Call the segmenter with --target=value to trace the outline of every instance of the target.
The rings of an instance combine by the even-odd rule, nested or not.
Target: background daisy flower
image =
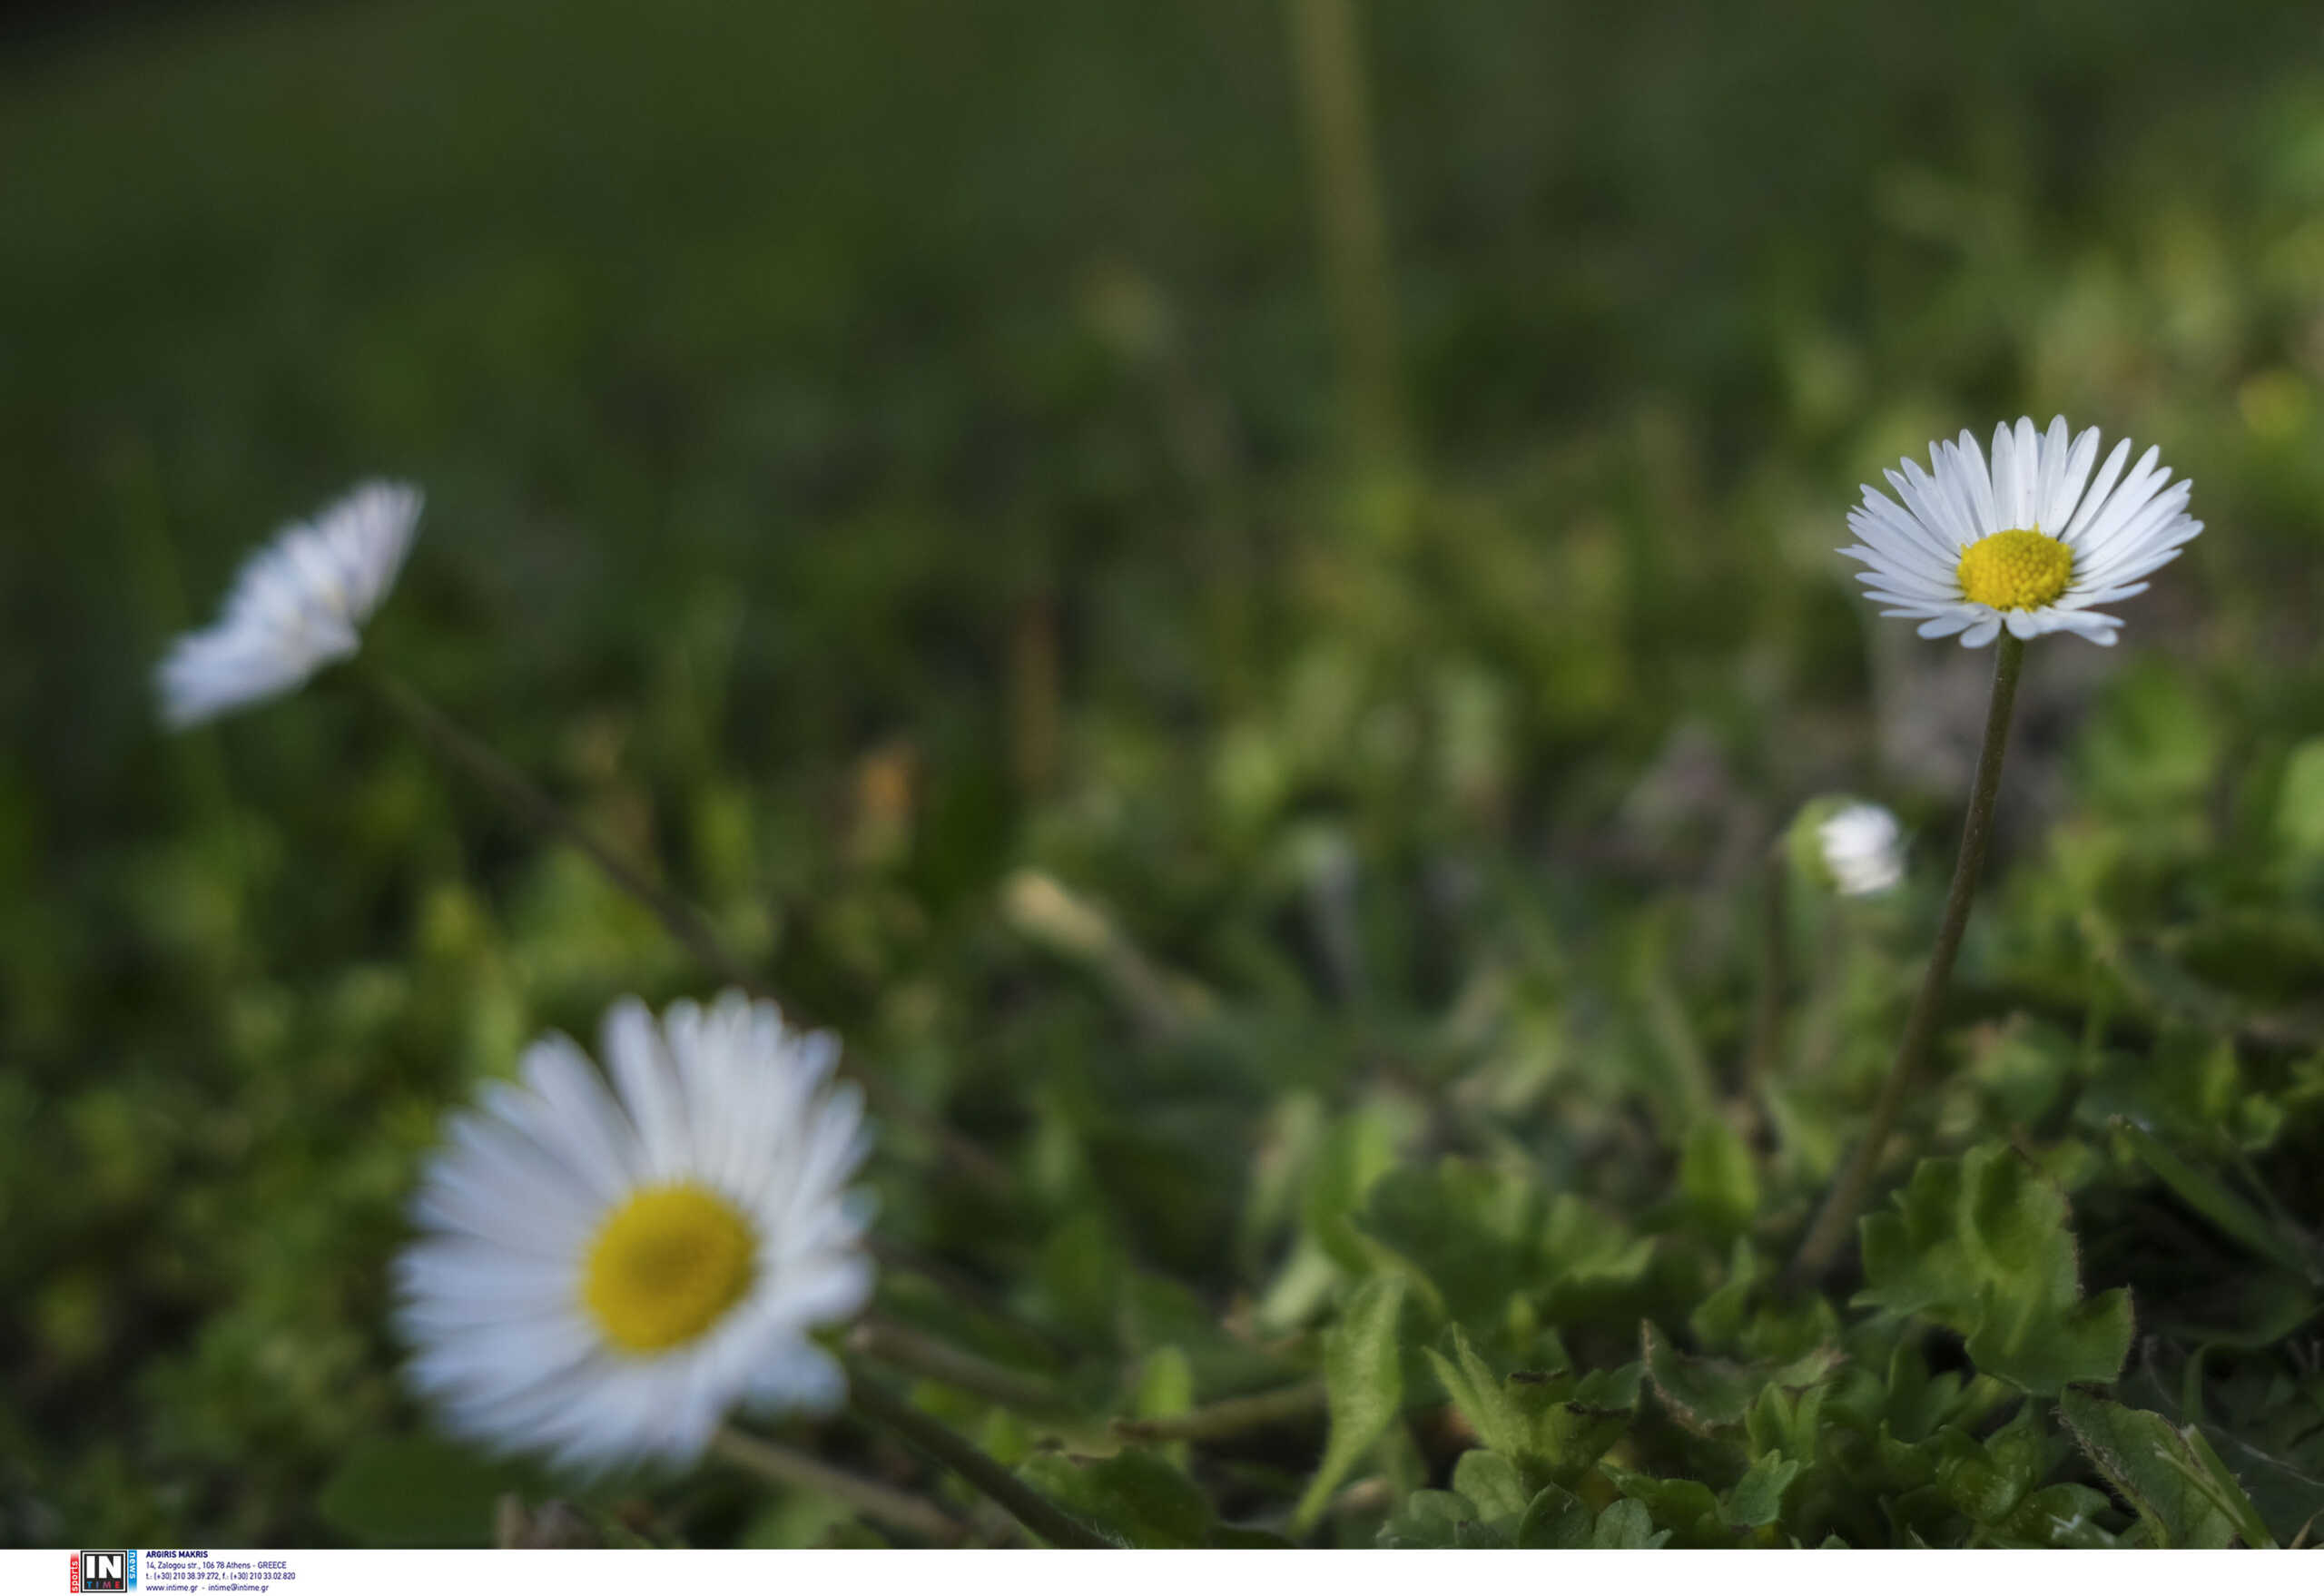
[[[214,625],[178,637],[156,671],[163,721],[181,729],[293,690],[322,666],[357,653],[360,629],[391,588],[413,539],[424,499],[419,488],[404,484],[368,481],[328,507],[310,522],[291,525],[244,564]]]
[[[2172,486],[2151,447],[2125,478],[2131,441],[2120,440],[2092,480],[2101,435],[2093,428],[2070,441],[2063,416],[2039,435],[2028,418],[1995,428],[1990,469],[1972,434],[1930,445],[1930,472],[1908,458],[1886,474],[1902,505],[1866,484],[1863,503],[1847,518],[1860,542],[1839,551],[1871,567],[1857,576],[1887,616],[1918,619],[1925,638],[1959,635],[1965,647],[1989,645],[2004,626],[2021,640],[2063,629],[2105,645],[2115,642],[2120,620],[2094,609],[2145,591],[2144,577],[2172,559],[2203,527],[2185,513],[2191,486],[2183,479]]]
[[[1902,828],[1893,812],[1876,803],[1861,803],[1847,805],[1821,822],[1817,831],[1822,858],[1841,893],[1860,897],[1888,890],[1904,878]]]
[[[829,1410],[845,1395],[843,1373],[809,1332],[853,1315],[868,1298],[874,1276],[861,1245],[870,1216],[869,1194],[844,1189],[869,1147],[857,1091],[830,1084],[839,1049],[831,1035],[789,1030],[774,1005],[729,990],[708,1010],[680,1001],[659,1022],[634,998],[609,1010],[601,1035],[612,1087],[569,1039],[550,1034],[526,1051],[521,1083],[487,1087],[481,1108],[455,1116],[414,1204],[424,1234],[398,1262],[399,1325],[415,1351],[409,1375],[459,1433],[498,1449],[547,1452],[564,1463],[593,1471],[644,1459],[692,1462],[732,1408]]]

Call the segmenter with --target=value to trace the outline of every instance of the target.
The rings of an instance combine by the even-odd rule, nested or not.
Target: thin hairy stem
[[[1056,1547],[1083,1550],[1113,1549],[1117,1544],[1070,1515],[963,1437],[893,1394],[859,1367],[850,1367],[851,1402],[861,1415],[884,1427],[941,1466],[958,1475],[1018,1520],[1026,1530]]]
[[[917,1376],[956,1387],[1021,1414],[1035,1415],[1066,1415],[1073,1410],[1063,1395],[1046,1383],[961,1350],[910,1327],[885,1320],[869,1317],[850,1332],[849,1345],[856,1352]]]
[[[725,947],[701,911],[591,830],[495,750],[449,718],[401,679],[369,661],[359,661],[359,674],[381,701],[436,752],[484,786],[527,824],[576,848],[615,885],[652,912],[670,935],[713,974],[757,998],[781,1002],[743,961]],[[885,1077],[850,1059],[842,1067],[861,1085],[876,1113],[929,1137],[946,1162],[995,1193],[1007,1191],[1012,1180],[1005,1166],[901,1093]]]
[[[1146,1442],[1205,1442],[1225,1439],[1323,1412],[1327,1403],[1323,1382],[1312,1381],[1270,1391],[1222,1400],[1177,1415],[1115,1420],[1112,1431],[1124,1439]]]
[[[1969,915],[1987,850],[2012,712],[2024,657],[2024,643],[2004,630],[1998,641],[1992,696],[1956,866],[1929,963],[1910,1010],[1896,1058],[1874,1107],[1867,1129],[1835,1184],[1789,1267],[1787,1279],[1795,1290],[1812,1286],[1829,1268],[1864,1202],[1906,1096],[1918,1076],[1935,1037],[1945,990]]]
[[[931,1502],[912,1494],[836,1468],[812,1455],[727,1426],[715,1433],[711,1450],[723,1459],[779,1485],[820,1493],[842,1502],[862,1517],[941,1545],[957,1545],[964,1537],[964,1526]]]

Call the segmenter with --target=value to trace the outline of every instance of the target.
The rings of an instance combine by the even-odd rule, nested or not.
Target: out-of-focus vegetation
[[[1328,1543],[2294,1542],[2324,1502],[2324,679],[2314,646],[2324,539],[2324,77],[2311,6],[1371,5],[1360,16],[1394,322],[1336,338],[1292,28],[1280,6],[428,1],[156,15],[0,64],[0,1540],[142,1544],[484,1540],[498,1492],[574,1492],[447,1449],[399,1390],[382,1309],[405,1191],[442,1113],[547,1025],[584,1031],[615,995],[704,993],[711,981],[576,858],[520,830],[334,681],[203,734],[159,734],[146,676],[169,633],[202,618],[249,545],[362,474],[409,475],[432,495],[417,556],[367,645],[686,889],[793,1004],[1012,1165],[1013,1197],[960,1184],[895,1127],[876,1166],[891,1262],[880,1312],[1059,1388],[1072,1423],[931,1384],[922,1398],[1073,1507],[1132,1539],[1199,1542],[1227,1522]],[[1806,1302],[1768,1287],[1885,1069],[1942,889],[1989,662],[1875,620],[1833,550],[1857,483],[1932,437],[2024,411],[2160,442],[2210,527],[2105,653],[2062,637],[2033,648],[1997,854],[1927,1086],[1861,1260]],[[1795,882],[1789,1020],[1758,1137],[1736,1128],[1766,845],[1803,800],[1847,789],[1895,804],[1920,832],[1909,887],[1866,904]],[[715,1468],[576,1493],[606,1533],[745,1545],[872,1536],[831,1505]],[[1112,1448],[1106,1416],[1167,1413],[1323,1373],[1335,1408],[1214,1442]],[[784,1433],[862,1472],[949,1492],[844,1418]]]

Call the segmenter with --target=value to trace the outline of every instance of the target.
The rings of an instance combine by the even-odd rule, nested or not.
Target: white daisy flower
[[[1903,832],[1896,816],[1883,805],[1856,802],[1839,810],[1822,821],[1817,829],[1821,856],[1839,891],[1848,896],[1861,896],[1882,892],[1897,884],[1904,877]]]
[[[408,485],[369,481],[327,507],[312,522],[291,525],[244,563],[218,620],[209,628],[178,637],[155,673],[165,724],[181,729],[297,688],[323,665],[355,655],[361,628],[389,591],[411,544],[423,503],[420,490]]]
[[[831,1035],[790,1030],[774,1005],[729,990],[708,1010],[676,1002],[659,1022],[634,998],[609,1010],[601,1034],[612,1087],[570,1039],[553,1033],[532,1045],[522,1060],[522,1083],[488,1086],[481,1108],[454,1116],[414,1203],[422,1235],[397,1262],[398,1325],[415,1351],[409,1375],[460,1433],[497,1449],[545,1452],[585,1472],[651,1458],[683,1463],[698,1457],[729,1409],[829,1411],[845,1396],[843,1372],[809,1332],[854,1315],[869,1297],[873,1272],[861,1245],[872,1212],[868,1193],[845,1188],[869,1145],[857,1089],[831,1084],[839,1048]]]
[[[2203,527],[2186,514],[2191,485],[2183,479],[2171,486],[2152,447],[2124,478],[2131,442],[2119,441],[2092,480],[2100,436],[2094,428],[2070,440],[2062,415],[2041,435],[2027,418],[1996,427],[1990,468],[1969,431],[1952,443],[1932,443],[1930,472],[1908,458],[1886,474],[1903,507],[1867,484],[1847,524],[1861,542],[1840,551],[1871,567],[1857,576],[1872,599],[1892,606],[1882,616],[1918,619],[1925,638],[1960,635],[1965,647],[1992,643],[2004,626],[2019,639],[2068,630],[2101,645],[2112,645],[2120,621],[2093,608],[2144,592],[2146,576],[2171,560]]]

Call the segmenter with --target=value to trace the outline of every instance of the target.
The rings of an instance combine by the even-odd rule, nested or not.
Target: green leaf
[[[1699,1480],[1661,1478],[1608,1464],[1601,1471],[1621,1493],[1649,1514],[1653,1522],[1687,1545],[1724,1546],[1735,1544],[1734,1532],[1724,1521],[1718,1497]]]
[[[2110,1123],[2119,1140],[2182,1199],[2230,1236],[2281,1267],[2312,1281],[2317,1277],[2316,1263],[2267,1218],[2209,1171],[2186,1160],[2140,1124],[2119,1116]]]
[[[1571,1493],[1557,1485],[1549,1485],[1537,1493],[1526,1506],[1516,1532],[1515,1544],[1522,1550],[1564,1550],[1586,1548],[1593,1544],[1595,1526],[1590,1508]]]
[[[2094,1549],[2113,1547],[2118,1542],[2101,1526],[2100,1519],[2112,1505],[2103,1493],[2078,1483],[2060,1483],[2030,1493],[1993,1538],[2004,1545],[2070,1549]]]
[[[1964,1347],[1974,1364],[2033,1393],[2054,1393],[2073,1383],[2106,1384],[2119,1374],[2134,1336],[2134,1318],[2127,1289],[2116,1289],[2063,1307],[2034,1299],[2007,1297],[1999,1285],[1988,1283],[1981,1298],[1983,1311],[1975,1328],[1969,1332]]]
[[[1326,1335],[1324,1364],[1330,1427],[1324,1457],[1294,1515],[1295,1529],[1302,1532],[1315,1524],[1344,1475],[1386,1431],[1400,1411],[1404,1395],[1398,1328],[1410,1282],[1403,1274],[1386,1274],[1364,1281],[1351,1296],[1339,1323]]]
[[[1180,1549],[1210,1545],[1214,1528],[1212,1509],[1202,1490],[1159,1454],[1145,1448],[1128,1448],[1110,1457],[1095,1460],[1074,1459],[1052,1451],[1036,1454],[1019,1467],[1020,1475],[1073,1513],[1116,1532],[1135,1547]]]
[[[1638,1404],[1638,1378],[1635,1367],[1579,1375],[1571,1371],[1523,1371],[1498,1379],[1456,1325],[1451,1332],[1454,1351],[1451,1358],[1431,1347],[1426,1354],[1447,1394],[1482,1441],[1519,1465],[1529,1486],[1571,1483],[1626,1431]]]
[[[1522,1515],[1528,1509],[1528,1495],[1514,1462],[1498,1453],[1480,1448],[1462,1453],[1455,1464],[1452,1485],[1476,1509],[1476,1516],[1486,1521]]]
[[[2231,1384],[2216,1393],[2226,1400],[2200,1420],[2185,1404],[2188,1385],[2164,1380],[2156,1366],[2146,1363],[2121,1386],[2122,1401],[2155,1412],[2178,1427],[2197,1422],[2206,1440],[2230,1465],[2279,1542],[2296,1542],[2304,1530],[2324,1520],[2324,1431],[2315,1427],[2319,1409],[2317,1394],[2286,1403],[2288,1393],[2271,1378],[2255,1385]],[[2185,1364],[2185,1375],[2200,1376],[2200,1358]]]
[[[2176,1428],[2161,1415],[2071,1389],[2061,1398],[2060,1414],[2088,1457],[2116,1491],[2132,1504],[2157,1547],[2217,1549],[2238,1543],[2264,1548],[2276,1544],[2254,1507],[2195,1427]]]
[[[1821,1385],[1835,1375],[1845,1359],[1837,1347],[1821,1348],[1790,1363],[1747,1364],[1679,1354],[1658,1326],[1649,1322],[1641,1325],[1641,1355],[1646,1373],[1667,1406],[1684,1426],[1699,1433],[1741,1425],[1763,1394],[1772,1390],[1801,1392]]]
[[[1600,1515],[1592,1534],[1591,1546],[1603,1550],[1640,1550],[1659,1548],[1669,1539],[1669,1532],[1656,1532],[1650,1512],[1642,1502],[1627,1498],[1608,1506]]]
[[[2133,1325],[2128,1294],[2119,1289],[2085,1301],[2081,1293],[2076,1250],[2065,1197],[2009,1148],[1987,1143],[1955,1159],[1924,1159],[1889,1212],[1867,1216],[1861,1224],[1867,1286],[1856,1300],[1899,1314],[1925,1315],[1965,1334],[1969,1355],[1979,1369],[2034,1393],[2053,1394],[2071,1383],[2112,1383],[2129,1352]]]
[[[358,1443],[322,1488],[315,1503],[322,1516],[359,1543],[376,1547],[437,1546],[482,1547],[492,1543],[496,1502],[504,1492],[527,1490],[536,1477],[520,1464],[493,1461],[431,1435],[408,1435]]]
[[[1465,1497],[1447,1491],[1424,1490],[1411,1493],[1404,1503],[1383,1526],[1377,1540],[1381,1547],[1394,1549],[1443,1549],[1459,1545],[1458,1527],[1474,1518],[1474,1509]]]
[[[1784,1495],[1803,1466],[1777,1453],[1760,1458],[1729,1491],[1722,1512],[1728,1522],[1741,1528],[1758,1528],[1774,1522],[1780,1513]]]
[[[1928,1449],[1935,1457],[1938,1487],[1962,1513],[1984,1525],[2001,1525],[2009,1520],[2048,1468],[2046,1436],[2035,1406],[2028,1403],[2007,1425],[1981,1440],[1961,1426],[1946,1426],[1933,1436]]]
[[[1528,1256],[1539,1227],[1537,1187],[1531,1180],[1468,1161],[1449,1158],[1432,1169],[1402,1167],[1377,1180],[1361,1222],[1362,1229],[1424,1275],[1441,1294],[1449,1317],[1478,1323],[1498,1315],[1512,1293],[1524,1287],[1535,1276]]]
[[[1749,1227],[1758,1211],[1761,1191],[1751,1151],[1738,1132],[1722,1118],[1709,1116],[1700,1120],[1689,1137],[1681,1156],[1679,1174],[1680,1192],[1705,1228],[1720,1237],[1738,1236]]]
[[[1364,1271],[1374,1261],[1351,1217],[1363,1213],[1371,1186],[1395,1167],[1394,1148],[1400,1127],[1387,1112],[1368,1108],[1350,1113],[1326,1133],[1305,1187],[1302,1212],[1304,1232],[1342,1268],[1354,1274]]]

